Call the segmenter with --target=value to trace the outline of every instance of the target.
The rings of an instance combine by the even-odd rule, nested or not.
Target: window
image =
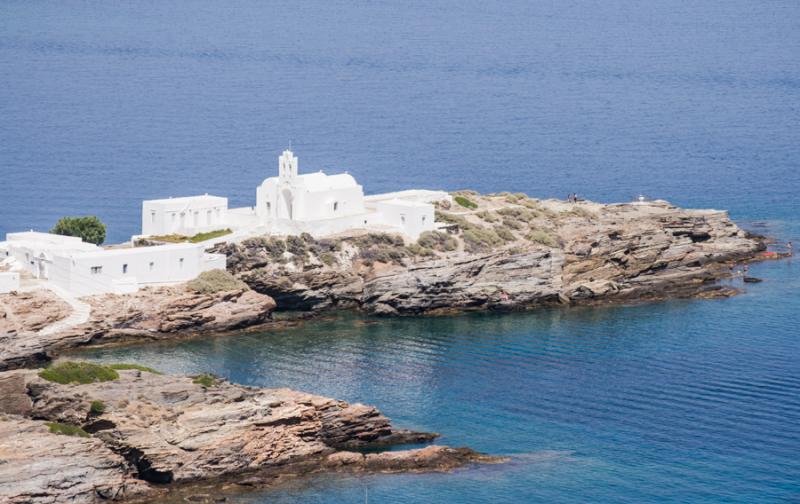
[[[335,213],[338,209],[338,201],[333,203],[333,209]]]
[[[151,211],[151,223],[155,223],[156,219],[156,213],[155,211]]]
[[[153,271],[154,267],[154,262],[150,262],[149,265],[149,270],[152,271]]]
[[[426,220],[426,216],[423,215],[421,219],[422,223],[424,224]]]
[[[401,223],[404,224],[406,223],[406,220],[405,215],[401,215],[400,218],[401,216]]]
[[[268,200],[266,203],[266,208],[267,212],[270,212],[271,210],[271,204]]]
[[[194,227],[197,227],[199,224],[199,211],[194,211],[193,214],[193,221]]]
[[[207,224],[211,224],[212,222],[212,212],[211,210],[207,210]]]
[[[180,258],[179,261],[179,266],[182,270],[184,262],[184,258]]]
[[[93,266],[90,268],[91,274],[100,274],[102,271],[102,266]]]
[[[128,270],[128,264],[123,264],[122,268],[122,272],[123,274],[127,274]]]
[[[176,214],[177,213],[173,212],[171,214],[171,219],[173,223],[176,221]]]

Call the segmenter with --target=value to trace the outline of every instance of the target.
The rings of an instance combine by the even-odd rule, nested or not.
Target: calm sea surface
[[[291,143],[303,170],[350,171],[370,193],[414,187],[523,191],[535,197],[565,197],[570,191],[598,201],[625,201],[640,193],[688,206],[728,208],[734,218],[784,239],[800,240],[800,2],[676,1],[341,2],[34,2],[0,2],[0,233],[32,228],[46,231],[61,215],[97,214],[108,224],[110,241],[122,241],[138,231],[141,199],[206,193],[228,196],[234,206],[253,204],[256,184],[276,172],[277,154]],[[96,358],[134,360],[168,371],[211,371],[244,384],[293,387],[377,405],[401,426],[445,433],[444,442],[513,456],[513,463],[436,475],[319,478],[240,499],[244,502],[363,502],[366,488],[371,502],[800,502],[800,275],[796,261],[754,266],[751,271],[767,281],[725,301],[686,301],[631,307],[542,311],[526,314],[395,320],[365,325],[350,317],[287,331],[161,346],[109,350],[92,354]]]

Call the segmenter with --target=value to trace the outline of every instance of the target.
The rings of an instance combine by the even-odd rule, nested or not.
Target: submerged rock
[[[364,455],[343,449],[378,447],[382,445],[431,441],[437,435],[393,429],[389,420],[373,407],[285,389],[248,388],[221,380],[164,375],[138,370],[118,370],[118,379],[81,385],[53,383],[42,378],[35,371],[19,370],[0,374],[0,392],[14,400],[0,402],[0,500],[15,502],[93,502],[102,490],[104,498],[119,498],[162,490],[145,484],[187,483],[246,475],[252,481],[268,482],[276,474],[295,474],[344,468],[363,471],[448,470],[473,461],[493,462],[499,460],[470,450],[433,446],[422,449]],[[57,422],[90,437],[73,437],[49,433],[45,422]],[[257,480],[260,472],[267,479]]]

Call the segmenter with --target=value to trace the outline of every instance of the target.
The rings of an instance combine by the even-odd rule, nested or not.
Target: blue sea
[[[122,241],[139,231],[141,199],[208,193],[228,196],[233,206],[253,205],[257,183],[277,172],[277,154],[290,145],[300,158],[300,171],[350,172],[372,193],[416,187],[525,192],[534,197],[565,197],[569,192],[598,201],[626,201],[641,193],[686,206],[728,209],[737,222],[783,240],[800,241],[800,5],[797,1],[474,1],[156,1],[118,2],[6,0],[0,4],[0,234],[23,229],[48,230],[60,216],[94,214],[107,223],[109,241]],[[733,299],[539,311],[521,314],[399,319],[366,324],[353,315],[280,332],[92,352],[90,358],[139,361],[166,371],[213,372],[247,385],[287,386],[377,405],[400,426],[442,432],[442,442],[513,457],[509,464],[463,469],[450,474],[315,477],[258,493],[231,497],[231,502],[387,503],[476,502],[800,502],[800,272],[796,260],[754,265],[750,273],[766,279]]]

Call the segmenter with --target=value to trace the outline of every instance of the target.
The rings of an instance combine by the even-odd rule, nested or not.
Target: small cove
[[[716,501],[721,495],[732,501],[774,500],[795,494],[800,412],[796,333],[787,322],[786,314],[800,311],[797,299],[786,295],[800,286],[796,266],[790,261],[756,264],[750,272],[766,280],[733,298],[721,300],[682,300],[627,306],[568,308],[506,314],[475,313],[456,316],[372,320],[345,313],[289,329],[144,346],[98,349],[78,354],[95,360],[135,362],[173,373],[212,372],[238,383],[257,386],[288,387],[377,406],[399,426],[443,433],[441,443],[514,457],[504,466],[469,468],[451,474],[356,476],[318,475],[259,492],[230,496],[236,502],[362,502],[365,486],[371,498],[386,502],[421,502],[452,499],[459,502],[546,500],[558,495],[558,501],[615,500]]]

